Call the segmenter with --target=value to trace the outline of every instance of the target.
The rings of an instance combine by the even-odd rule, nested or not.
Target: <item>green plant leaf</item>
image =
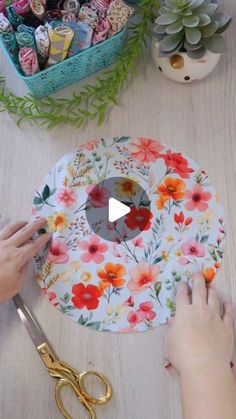
[[[176,34],[166,36],[165,38],[161,40],[159,44],[159,48],[161,52],[168,52],[172,51],[178,46],[180,41],[181,41],[183,33],[181,32]]]
[[[187,41],[191,44],[198,44],[201,39],[201,31],[197,28],[191,28],[191,29],[186,27],[185,29],[185,33]]]
[[[196,13],[199,15],[200,14],[206,14],[211,17],[212,16],[213,16],[217,9],[218,5],[213,3],[210,3],[203,5],[196,9],[195,12]]]
[[[199,23],[200,20],[198,16],[191,16],[183,18],[183,24],[184,26],[192,28],[193,27],[197,27]]]
[[[204,55],[206,52],[206,48],[202,46],[200,48],[193,50],[187,50],[187,54],[190,58],[195,59],[201,59]]]
[[[218,12],[214,15],[214,19],[218,22],[218,26],[217,33],[223,33],[230,25],[232,20],[231,17],[220,12]]]
[[[201,28],[202,37],[204,38],[208,38],[212,36],[217,30],[219,25],[217,21],[215,21],[211,23],[210,24],[205,26]]]
[[[182,19],[181,19],[177,21],[172,24],[167,26],[167,27],[162,26],[162,28],[165,28],[166,33],[169,34],[174,34],[180,32],[183,28],[183,26]]]
[[[37,206],[43,204],[44,200],[43,202],[43,199],[37,196],[35,196],[33,202],[33,204]]]
[[[226,49],[226,44],[225,40],[223,36],[219,34],[215,34],[211,37],[202,39],[202,44],[210,51],[214,53],[223,53]]]
[[[206,14],[200,14],[199,17],[199,27],[202,27],[208,25],[210,22],[211,24],[211,20],[210,17]]]
[[[154,284],[154,289],[157,297],[158,297],[161,291],[162,287],[162,282],[158,281]]]
[[[156,22],[160,25],[167,25],[171,24],[175,22],[179,19],[179,16],[175,14],[170,13],[166,13],[164,14],[159,16],[156,20]]]

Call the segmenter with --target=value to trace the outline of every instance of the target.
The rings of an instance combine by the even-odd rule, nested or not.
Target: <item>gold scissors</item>
[[[12,298],[20,318],[27,330],[44,364],[51,376],[57,379],[55,391],[55,398],[57,405],[65,419],[72,419],[72,418],[64,406],[61,395],[62,387],[69,386],[87,410],[90,419],[96,419],[96,414],[93,407],[89,404],[102,405],[108,402],[112,395],[112,388],[106,376],[99,372],[95,371],[86,371],[81,374],[69,365],[59,360],[55,355],[48,342],[46,337],[38,324],[32,315],[19,294]],[[85,384],[85,380],[88,376],[92,376],[102,383],[105,389],[104,394],[97,398],[92,396],[87,390]]]

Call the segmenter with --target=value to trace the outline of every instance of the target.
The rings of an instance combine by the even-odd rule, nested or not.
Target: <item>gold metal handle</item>
[[[94,371],[90,370],[92,371],[86,371],[78,375],[78,378],[77,378],[81,393],[82,397],[84,398],[91,403],[95,404],[100,405],[104,404],[108,402],[112,396],[112,388],[106,376],[101,373]],[[98,398],[95,397],[90,394],[86,387],[85,380],[87,376],[94,376],[99,381],[103,384],[105,390],[103,394]]]
[[[55,389],[55,399],[58,407],[65,419],[73,419],[71,415],[68,412],[63,402],[61,392],[63,387],[68,386],[70,386],[73,391],[78,398],[79,400],[84,406],[88,413],[88,417],[91,419],[96,419],[96,415],[94,410],[93,409],[82,395],[79,389],[78,388],[77,384],[72,381],[65,378],[62,378],[57,381]]]

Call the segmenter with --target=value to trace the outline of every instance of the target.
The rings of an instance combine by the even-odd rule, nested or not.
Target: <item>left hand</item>
[[[35,256],[46,244],[49,240],[51,236],[49,233],[45,233],[34,240],[31,240],[34,233],[36,233],[39,229],[43,227],[46,221],[43,217],[31,223],[24,222],[20,222],[9,224],[0,231],[0,303],[14,296],[20,289],[27,274],[28,264],[31,258]]]

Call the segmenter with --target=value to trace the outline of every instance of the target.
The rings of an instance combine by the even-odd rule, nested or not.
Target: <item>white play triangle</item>
[[[129,206],[126,205],[114,198],[110,198],[109,200],[108,207],[108,216],[109,222],[114,222],[121,218],[127,214],[131,211]]]

